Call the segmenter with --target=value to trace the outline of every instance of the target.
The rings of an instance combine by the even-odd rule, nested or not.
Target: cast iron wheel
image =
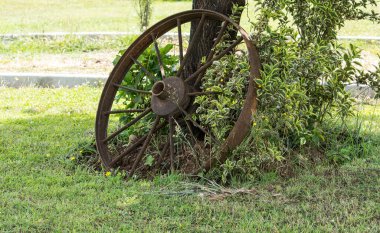
[[[159,22],[143,33],[124,53],[110,75],[106,83],[100,100],[96,118],[96,145],[104,166],[107,169],[119,167],[127,171],[127,178],[131,177],[138,171],[142,173],[147,172],[152,167],[161,172],[180,170],[181,164],[177,158],[181,147],[180,142],[176,142],[174,136],[178,130],[183,130],[195,140],[189,145],[200,147],[204,150],[209,151],[209,145],[203,144],[195,145],[202,140],[202,134],[218,145],[218,156],[197,158],[201,160],[199,166],[193,166],[190,172],[208,171],[214,165],[225,161],[229,152],[240,144],[250,129],[253,115],[256,111],[257,104],[255,79],[259,77],[260,64],[257,50],[246,32],[237,24],[226,16],[209,10],[191,10],[174,15]],[[205,91],[201,89],[202,80],[207,70],[217,61],[235,51],[240,44],[245,44],[247,50],[250,67],[248,85],[243,101],[242,108],[233,127],[222,141],[216,140],[202,123],[192,118],[197,107],[193,99],[200,95],[210,95],[215,96],[219,94]],[[192,50],[196,46],[204,26],[209,21],[218,22],[220,30],[215,40],[213,49],[222,43],[228,43],[221,51],[211,50],[194,73],[188,74],[184,71]],[[165,34],[172,30],[177,31],[179,65],[174,74],[169,76],[166,72],[167,68],[163,61],[158,42]],[[149,98],[142,109],[119,109],[116,99],[117,93],[122,90]],[[123,81],[132,66],[138,66],[145,76],[140,82],[144,82],[149,79],[154,80],[153,84],[145,89],[140,89],[123,85]],[[159,69],[155,71],[150,70],[139,61],[139,56],[149,49],[155,51]],[[142,131],[139,135],[124,135],[124,140],[129,137],[128,145],[113,142],[136,124],[149,125],[149,130]],[[197,22],[197,26],[186,50],[182,31],[183,24]],[[129,120],[116,130],[111,130],[109,117],[121,114],[128,114]],[[232,28],[238,32],[236,38],[227,42],[222,42],[225,34]],[[150,162],[147,163],[147,156],[151,157]]]

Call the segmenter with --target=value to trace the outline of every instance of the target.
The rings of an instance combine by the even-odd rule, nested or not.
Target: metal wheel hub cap
[[[151,104],[153,112],[160,116],[166,116],[173,115],[179,112],[181,108],[185,109],[189,103],[190,98],[187,96],[188,88],[185,83],[181,78],[175,77],[170,77],[157,82],[153,85],[152,90]]]

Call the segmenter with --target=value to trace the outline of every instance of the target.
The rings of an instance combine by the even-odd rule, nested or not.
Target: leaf
[[[168,44],[164,47],[159,49],[160,50],[160,54],[163,55],[165,55],[171,51],[174,46],[173,44]]]
[[[154,158],[152,155],[148,155],[146,158],[144,165],[146,165],[150,167],[153,165],[155,159]]]
[[[300,139],[300,144],[301,146],[305,145],[307,141],[306,138],[302,137]]]

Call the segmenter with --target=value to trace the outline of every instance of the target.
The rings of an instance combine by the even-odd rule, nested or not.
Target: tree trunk
[[[213,45],[213,41],[217,35],[220,29],[220,22],[207,21],[204,25],[201,37],[196,47],[191,51],[191,55],[189,58],[188,64],[185,68],[185,74],[189,75],[193,73],[196,69],[202,58],[203,57],[208,55]],[[215,11],[223,14],[229,16],[233,15],[232,9],[234,4],[241,6],[245,6],[245,0],[193,0],[193,9],[205,9]],[[190,41],[193,37],[194,33],[198,25],[198,22],[193,22],[191,28],[190,37]],[[240,19],[241,13],[243,12],[235,12],[234,18]],[[236,38],[236,32],[230,32],[232,38]]]

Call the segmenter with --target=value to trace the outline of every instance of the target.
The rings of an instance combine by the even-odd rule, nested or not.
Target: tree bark
[[[216,11],[225,15],[230,16],[232,12],[233,3],[239,6],[244,6],[245,4],[245,0],[193,0],[193,9],[206,9]]]
[[[203,57],[208,55],[211,50],[213,45],[213,41],[220,29],[221,22],[214,22],[209,20],[205,22],[203,29],[202,34],[196,47],[191,52],[191,56],[189,57],[188,64],[185,68],[185,75],[189,75],[196,71],[198,65]],[[232,15],[233,5],[244,6],[245,4],[245,0],[193,0],[193,9],[205,9],[215,11],[221,13],[230,17]],[[191,41],[198,25],[198,22],[193,22],[191,28],[190,37]],[[234,17],[240,20],[241,12],[233,12],[235,13]],[[231,38],[236,38],[236,32],[230,32]]]

